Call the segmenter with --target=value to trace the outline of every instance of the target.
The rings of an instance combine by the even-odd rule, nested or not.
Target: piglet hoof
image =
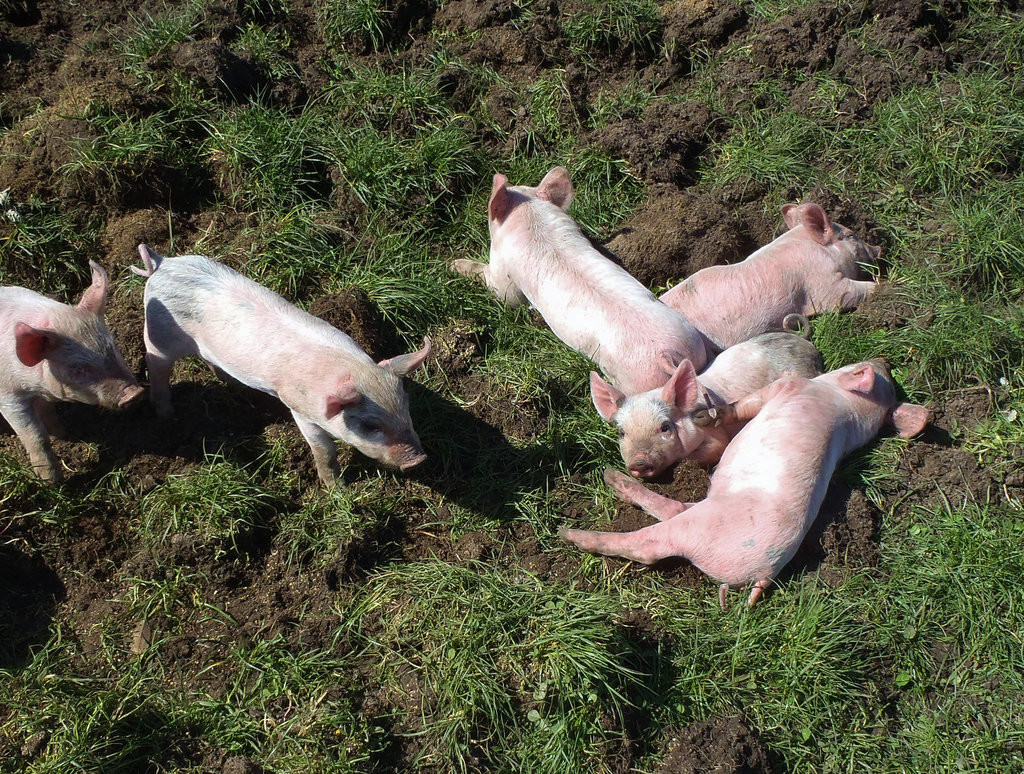
[[[630,478],[620,471],[610,467],[606,467],[603,473],[603,477],[606,484],[614,489],[621,494],[629,489],[634,483]]]
[[[759,581],[754,585],[747,602],[747,607],[752,608],[759,600],[762,596],[765,589],[770,585],[771,581],[768,578],[763,580]]]
[[[720,585],[718,594],[720,607],[722,611],[726,611],[727,596],[729,588],[728,584],[722,584]]]
[[[39,478],[50,483],[58,484],[62,483],[64,479],[62,469],[57,465],[52,465],[48,464],[33,465],[33,471]]]
[[[566,527],[563,527],[558,530],[558,534],[561,539],[566,542],[581,548],[584,548],[579,539],[587,534],[585,531],[577,530]]]

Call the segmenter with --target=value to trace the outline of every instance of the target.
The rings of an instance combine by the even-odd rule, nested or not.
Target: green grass
[[[100,474],[87,462],[60,488],[33,479],[13,435],[0,448],[0,561],[36,572],[33,588],[0,571],[0,640],[0,769],[36,773],[203,771],[241,755],[274,772],[458,771],[549,772],[655,771],[667,736],[715,718],[742,716],[783,772],[1017,771],[1024,767],[1024,633],[1021,464],[1024,440],[1024,199],[1019,168],[1024,152],[1023,21],[984,2],[965,6],[968,22],[949,29],[950,66],[923,84],[905,84],[858,122],[836,115],[855,88],[841,69],[762,75],[739,99],[729,78],[751,63],[751,39],[740,31],[725,46],[672,50],[665,4],[636,1],[516,4],[504,29],[535,36],[541,21],[564,36],[530,72],[512,66],[516,41],[503,40],[507,62],[468,54],[491,28],[403,32],[397,3],[252,1],[234,4],[238,23],[222,40],[274,81],[316,75],[306,99],[293,104],[268,92],[240,102],[210,97],[171,65],[175,46],[217,34],[205,4],[167,4],[136,15],[116,29],[107,48],[135,89],[127,101],[98,90],[65,116],[85,122],[82,140],[40,194],[0,202],[0,284],[24,284],[72,303],[137,208],[157,208],[173,229],[176,252],[209,253],[305,307],[321,296],[356,286],[382,314],[384,338],[406,351],[459,325],[471,346],[476,395],[435,359],[412,377],[411,410],[431,461],[411,477],[385,471],[356,453],[332,492],[309,485],[310,451],[293,433],[221,438],[206,452],[145,447],[142,453],[185,457],[182,470],[143,485],[127,463]],[[718,135],[697,162],[699,181],[690,192],[728,207],[756,202],[776,220],[779,204],[819,191],[838,197],[868,220],[886,247],[879,275],[910,319],[852,313],[820,315],[811,332],[829,367],[884,355],[907,399],[951,412],[925,448],[945,460],[976,460],[989,475],[971,487],[906,476],[923,441],[886,437],[841,464],[836,479],[863,493],[878,512],[879,565],[784,572],[760,607],[747,611],[736,591],[722,612],[711,580],[692,587],[672,571],[582,555],[556,537],[563,524],[603,528],[617,512],[600,470],[619,461],[613,430],[592,410],[585,358],[568,351],[529,309],[505,309],[483,287],[447,270],[452,258],[487,259],[486,207],[494,172],[532,186],[556,163],[569,168],[577,193],[569,214],[598,242],[614,234],[649,194],[623,161],[600,151],[590,134],[659,104],[696,99],[718,115]],[[4,145],[30,157],[39,131],[18,136],[25,107],[0,96]],[[882,58],[874,21],[844,6],[851,43]],[[592,79],[587,111],[580,111],[575,78],[626,59],[652,65]],[[991,389],[991,407],[977,424],[959,419],[957,399]],[[754,24],[770,23],[807,3],[769,1],[748,6]],[[317,49],[302,51],[305,13],[323,28]],[[476,536],[482,554],[456,556],[455,546]],[[67,595],[39,600],[28,592],[50,585]],[[504,416],[520,421],[506,436],[494,427]],[[100,447],[93,429],[70,443]],[[102,557],[76,555],[86,537]],[[206,369],[194,363],[187,380],[204,382]],[[125,295],[142,298],[136,277]]]

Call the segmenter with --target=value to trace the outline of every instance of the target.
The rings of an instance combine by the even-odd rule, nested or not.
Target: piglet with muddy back
[[[24,445],[35,473],[47,481],[60,482],[63,477],[60,463],[51,446],[50,437],[62,437],[64,431],[53,407],[57,401],[72,401],[114,409],[123,409],[142,397],[143,390],[127,367],[105,323],[103,315],[109,294],[109,281],[106,270],[91,260],[92,281],[76,306],[63,304],[25,288],[12,286],[0,288],[0,335],[4,343],[0,353],[0,411]]]
[[[621,473],[608,469],[604,478],[623,499],[634,502],[660,522],[628,534],[563,529],[560,536],[587,551],[623,557],[647,564],[672,556],[683,557],[721,584],[719,598],[723,608],[728,587],[752,587],[747,604],[752,606],[795,553],[819,511],[836,464],[846,455],[869,442],[887,421],[895,426],[903,438],[922,432],[931,415],[923,406],[899,402],[886,363],[875,360],[851,365],[811,379],[788,376],[716,412],[723,423],[749,421],[727,447],[711,479],[707,497],[699,503],[683,503],[658,495]]]
[[[706,467],[718,462],[730,440],[743,426],[739,423],[723,425],[712,418],[715,407],[739,399],[785,376],[815,377],[823,372],[822,355],[810,341],[791,333],[773,331],[727,348],[698,376],[689,360],[680,363],[665,386],[627,397],[591,371],[591,391],[594,404],[602,418],[617,425],[621,455],[630,473],[638,478],[652,478],[684,458]]]
[[[340,473],[334,439],[339,438],[373,459],[405,471],[426,459],[411,421],[401,379],[420,367],[431,351],[428,338],[419,351],[375,363],[348,335],[293,305],[274,292],[203,256],[191,255],[164,258],[141,244],[138,251],[146,268],[132,270],[148,278],[144,292],[146,356],[151,385],[150,396],[159,417],[172,416],[169,380],[175,360],[196,353],[217,370],[248,386],[278,397],[288,408],[313,453],[319,477],[326,486],[333,485]]]
[[[705,338],[682,315],[657,300],[653,294],[619,266],[596,250],[566,211],[573,199],[573,186],[567,171],[561,167],[552,168],[536,187],[510,186],[505,175],[495,174],[487,213],[491,240],[489,264],[464,259],[454,261],[451,269],[468,277],[479,276],[501,301],[513,306],[529,301],[560,340],[594,361],[617,388],[629,395],[663,386],[671,372],[664,365],[688,360],[699,370],[711,357]]]
[[[868,246],[844,226],[833,223],[818,204],[783,205],[782,212],[789,230],[742,261],[734,264],[708,267],[695,273],[660,296],[660,300],[684,316],[720,351],[765,332],[784,328],[786,316],[796,312],[808,317],[818,313],[853,309],[870,296],[878,286],[875,282],[856,279],[860,274],[859,264],[874,265],[880,256],[881,248]]]

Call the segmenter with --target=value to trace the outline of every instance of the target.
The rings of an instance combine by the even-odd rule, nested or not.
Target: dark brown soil
[[[121,514],[88,504],[70,526],[21,517],[47,495],[35,482],[0,503],[0,642],[0,666],[23,664],[60,622],[81,642],[88,669],[102,669],[101,636],[112,619],[133,633],[125,648],[137,652],[159,637],[171,637],[157,652],[170,673],[217,697],[227,690],[230,678],[217,667],[237,644],[282,635],[295,650],[348,647],[337,639],[337,599],[372,569],[392,561],[435,557],[446,562],[516,568],[554,582],[571,576],[579,561],[546,551],[531,526],[511,517],[514,483],[543,485],[547,477],[532,446],[547,432],[549,407],[477,371],[488,343],[470,320],[453,320],[433,332],[433,369],[447,380],[444,391],[408,385],[420,435],[449,439],[406,482],[402,506],[341,547],[325,568],[314,572],[275,551],[273,516],[229,552],[200,535],[178,534],[153,551],[139,544]],[[827,70],[851,87],[830,121],[852,126],[898,89],[983,56],[947,46],[952,27],[967,22],[968,5],[954,0],[871,0],[850,7],[816,2],[771,22],[751,18],[746,7],[731,0],[675,0],[659,4],[663,25],[657,44],[673,55],[668,62],[646,49],[594,50],[581,60],[559,35],[558,14],[583,9],[582,0],[518,4],[502,0],[392,1],[382,52],[362,43],[361,60],[399,67],[429,61],[444,35],[448,54],[490,68],[515,82],[531,81],[547,70],[562,69],[570,98],[563,106],[586,128],[604,86],[638,81],[671,96],[685,91],[692,68],[689,50],[715,51],[741,41],[750,55],[731,58],[718,78],[721,113],[694,99],[657,104],[600,129],[583,129],[584,143],[623,159],[648,188],[650,199],[604,243],[645,285],[664,286],[708,265],[738,261],[782,230],[781,215],[765,211],[762,191],[748,185],[720,188],[695,186],[699,170],[736,120],[774,99],[751,86],[772,74],[794,108],[816,116],[812,75]],[[125,278],[141,241],[160,251],[192,243],[210,224],[241,231],[247,217],[223,205],[236,185],[215,158],[205,167],[183,171],[156,157],[140,170],[112,170],[110,180],[83,179],[65,173],[74,148],[97,139],[89,122],[69,117],[91,100],[110,111],[143,117],[171,107],[160,87],[182,78],[224,105],[244,104],[260,92],[287,109],[298,110],[329,81],[323,65],[327,48],[313,3],[297,2],[282,23],[291,42],[287,57],[298,75],[275,78],[247,55],[230,48],[263,3],[209,3],[195,38],[145,62],[148,82],[122,72],[115,42],[152,3],[27,1],[1,4],[0,31],[0,182],[16,199],[54,201],[83,224],[99,221],[96,251],[113,277]],[[137,497],[201,462],[207,452],[223,448],[253,461],[272,444],[285,443],[295,488],[278,507],[296,508],[317,479],[308,448],[280,402],[218,378],[196,363],[180,366],[174,389],[176,419],[159,421],[147,405],[117,415],[66,403],[58,410],[70,433],[55,448],[69,470],[63,494],[84,500],[102,476],[120,469],[125,490]],[[936,424],[901,460],[891,495],[930,507],[967,498],[999,497],[1001,486],[1024,486],[1018,474],[988,471],[952,441],[956,430],[983,421],[993,406],[984,388],[952,397],[937,411]],[[835,480],[814,530],[787,572],[817,571],[826,582],[838,583],[848,571],[878,567],[880,514],[862,493]],[[659,772],[770,772],[779,762],[741,717],[718,717],[664,730]],[[180,565],[208,581],[200,594],[227,614],[178,622],[129,619],[122,579],[151,577]],[[396,355],[400,344],[394,330],[366,294],[354,290],[311,298],[308,309],[351,334],[375,359]],[[440,77],[453,106],[478,110],[478,96],[506,135],[484,139],[496,153],[525,140],[536,128],[529,109],[495,86],[484,93],[456,66]],[[107,318],[130,367],[143,379],[141,291],[137,285],[117,290]],[[871,326],[929,325],[929,311],[911,306],[895,288],[882,289],[860,312]],[[791,191],[791,195],[820,202],[834,218],[876,244],[887,243],[859,204],[827,190]],[[498,520],[498,530],[454,535],[446,507],[428,508],[438,494]],[[183,767],[237,774],[266,771],[256,760],[208,750],[181,761]],[[657,490],[683,501],[700,500],[707,489],[707,472],[684,464]],[[334,172],[323,174],[326,197],[337,205],[340,222],[362,222],[365,208]],[[688,564],[679,560],[640,570],[712,594],[713,584]],[[568,487],[550,492],[552,506],[572,524],[591,507]],[[368,689],[363,710],[376,718],[395,712],[399,699]],[[609,528],[622,532],[651,523],[637,508],[622,504]],[[424,688],[410,671],[403,699],[413,732]],[[406,771],[416,753],[412,740],[375,771]],[[346,482],[371,473],[372,463],[343,450]],[[0,432],[0,453],[23,460],[23,448],[5,426]],[[481,493],[466,482],[487,464],[493,490]],[[47,742],[33,737],[12,748],[31,759]],[[616,760],[630,770],[629,749]]]

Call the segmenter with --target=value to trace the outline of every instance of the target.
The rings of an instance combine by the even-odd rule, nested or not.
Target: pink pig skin
[[[623,474],[607,469],[605,479],[621,497],[638,505],[661,521],[629,534],[563,529],[560,536],[587,551],[617,556],[648,564],[670,556],[682,556],[721,584],[719,597],[723,607],[727,588],[753,585],[747,604],[754,605],[769,583],[793,556],[817,515],[834,469],[842,457],[870,441],[886,421],[893,423],[901,436],[909,437],[923,430],[931,413],[922,406],[897,402],[893,383],[883,362],[867,360],[811,379],[787,377],[721,410],[724,421],[750,421],[729,444],[711,480],[706,499],[698,503],[682,503],[657,495]]]
[[[143,390],[127,367],[104,322],[103,314],[109,291],[109,277],[102,267],[91,261],[92,283],[75,307],[59,303],[25,288],[0,287],[0,399],[0,410],[24,445],[35,473],[45,480],[59,482],[62,478],[60,463],[52,449],[50,437],[64,435],[53,405],[56,401],[73,401],[120,410],[141,398]]]
[[[764,332],[782,328],[787,314],[798,313],[808,316],[827,311],[839,311],[853,309],[872,294],[877,286],[875,282],[855,280],[859,274],[858,263],[875,264],[880,254],[880,248],[867,246],[847,228],[832,222],[818,204],[805,203],[800,205],[788,204],[781,208],[789,230],[739,263],[702,269],[660,296],[660,300],[680,313],[721,350]]]
[[[537,187],[509,186],[504,175],[495,174],[489,206],[490,262],[486,264],[468,260],[453,261],[451,269],[468,277],[480,275],[488,287],[504,302],[514,306],[526,301],[536,308],[559,339],[597,363],[613,384],[629,395],[664,385],[667,375],[662,362],[688,359],[699,369],[710,359],[705,339],[683,316],[658,301],[651,292],[620,267],[596,251],[567,212],[574,191],[567,171],[560,166],[550,170]]]
[[[766,333],[726,349],[698,377],[689,361],[682,361],[664,387],[627,397],[591,372],[591,387],[594,404],[604,419],[617,425],[622,457],[632,475],[650,479],[681,459],[689,459],[705,467],[718,463],[727,444],[742,427],[739,423],[723,426],[714,422],[707,409],[741,398],[787,375],[813,378],[823,371],[821,355],[810,341],[790,333]]]
[[[376,363],[347,335],[290,304],[280,296],[223,265],[201,256],[161,257],[142,244],[138,248],[146,269],[132,268],[147,279],[144,297],[146,319],[145,339],[152,400],[159,416],[171,416],[169,378],[175,361],[189,354],[198,354],[216,369],[251,387],[278,397],[289,407],[300,431],[312,449],[320,480],[329,487],[340,473],[334,439],[339,438],[382,463],[406,470],[426,459],[411,422],[401,378],[419,367],[431,351],[428,338],[420,351]]]

